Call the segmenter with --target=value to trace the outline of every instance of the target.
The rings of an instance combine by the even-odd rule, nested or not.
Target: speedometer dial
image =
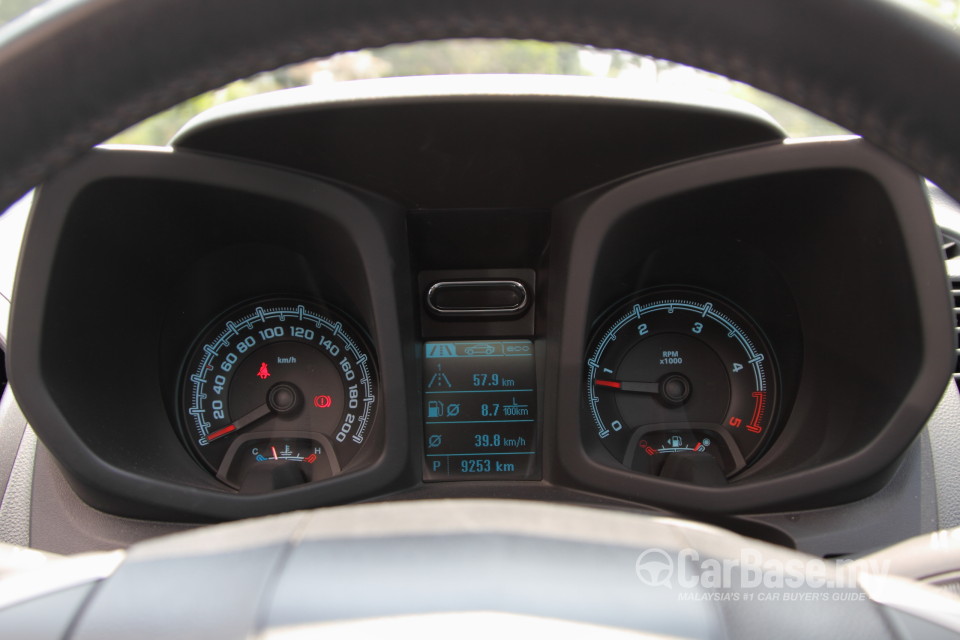
[[[186,438],[198,456],[222,481],[245,492],[266,491],[322,479],[340,473],[370,438],[377,401],[376,370],[372,353],[346,318],[311,305],[280,301],[241,307],[221,318],[200,338],[187,361],[182,392],[183,418]]]
[[[778,399],[775,359],[760,330],[743,313],[716,297],[688,291],[666,291],[643,296],[613,310],[592,339],[587,355],[585,400],[585,416],[595,436],[618,461],[634,470],[707,484],[720,484],[749,464],[764,447],[774,426]]]

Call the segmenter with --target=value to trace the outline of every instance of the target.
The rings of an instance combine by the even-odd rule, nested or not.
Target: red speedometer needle
[[[208,434],[206,438],[209,443],[236,430],[235,425],[230,425]]]
[[[597,379],[594,383],[598,386],[603,386],[623,391],[639,393],[656,394],[660,394],[660,387],[659,383],[642,382],[632,381],[623,381],[605,380]]]
[[[208,434],[206,438],[207,442],[211,442],[229,434],[240,430],[250,425],[271,414],[272,410],[266,402],[246,414],[237,420],[232,424]]]

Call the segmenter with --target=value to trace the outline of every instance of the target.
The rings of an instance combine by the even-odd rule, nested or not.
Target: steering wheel
[[[392,616],[391,631],[410,621],[419,632],[478,630],[494,634],[503,627],[553,633],[550,620],[563,619],[598,636],[614,627],[691,636],[768,636],[772,626],[800,635],[885,636],[919,628],[923,600],[942,613],[955,605],[918,585],[897,583],[908,595],[880,597],[863,581],[824,593],[811,582],[799,591],[808,595],[791,603],[760,603],[721,586],[658,584],[667,564],[677,579],[682,565],[703,573],[703,558],[730,559],[748,545],[765,561],[808,563],[815,559],[692,523],[568,507],[487,502],[437,503],[424,502],[338,508],[221,526],[138,545],[128,552],[44,562],[46,568],[0,581],[0,629],[43,628],[54,637],[290,635],[326,624],[326,632],[351,631],[335,621]],[[960,37],[888,0],[805,0],[801,2],[681,0],[292,0],[271,3],[252,0],[65,0],[9,27],[0,46],[0,210],[104,139],[152,114],[199,93],[262,70],[351,49],[446,37],[502,37],[565,41],[640,52],[719,72],[789,99],[855,132],[960,198],[960,130],[956,116],[960,84]],[[514,618],[436,617],[440,614],[487,609],[510,613]],[[881,611],[873,602],[879,599],[894,605]]]
[[[953,81],[960,65],[960,40],[947,28],[905,9],[893,0],[806,0],[802,3],[737,0],[721,3],[704,0],[433,0],[285,0],[281,3],[221,0],[137,0],[62,0],[5,30],[0,46],[0,126],[0,207],[8,206],[19,196],[99,142],[153,114],[200,93],[263,70],[342,51],[401,42],[455,37],[522,38],[572,42],[644,53],[718,72],[781,96],[854,131],[940,185],[955,198],[960,192],[960,129],[954,116],[960,90]]]

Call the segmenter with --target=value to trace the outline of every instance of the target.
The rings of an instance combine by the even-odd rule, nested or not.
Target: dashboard
[[[946,292],[942,250],[921,179],[856,138],[791,141],[765,115],[737,105],[620,94],[601,81],[473,78],[456,83],[409,79],[359,83],[323,95],[300,89],[244,100],[201,116],[178,134],[169,148],[100,147],[40,189],[35,197],[16,287],[48,294],[18,297],[11,316],[10,376],[21,407],[75,493],[97,511],[152,522],[198,523],[352,502],[427,497],[523,497],[690,514],[706,519],[817,510],[868,498],[892,483],[953,372],[955,320]],[[789,532],[754,519],[748,524],[756,535],[792,545]]]

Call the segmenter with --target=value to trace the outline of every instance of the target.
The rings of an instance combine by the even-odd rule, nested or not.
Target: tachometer
[[[662,291],[640,297],[614,309],[599,328],[589,346],[586,365],[585,414],[593,432],[609,453],[630,469],[706,484],[720,484],[749,464],[764,447],[774,426],[778,399],[775,358],[761,331],[741,312],[719,298],[690,291]]]
[[[186,438],[198,456],[222,481],[243,491],[267,491],[338,475],[370,438],[377,398],[376,369],[372,353],[350,322],[326,309],[296,302],[279,301],[249,305],[233,310],[212,325],[198,341],[187,361],[182,392],[183,417]]]

